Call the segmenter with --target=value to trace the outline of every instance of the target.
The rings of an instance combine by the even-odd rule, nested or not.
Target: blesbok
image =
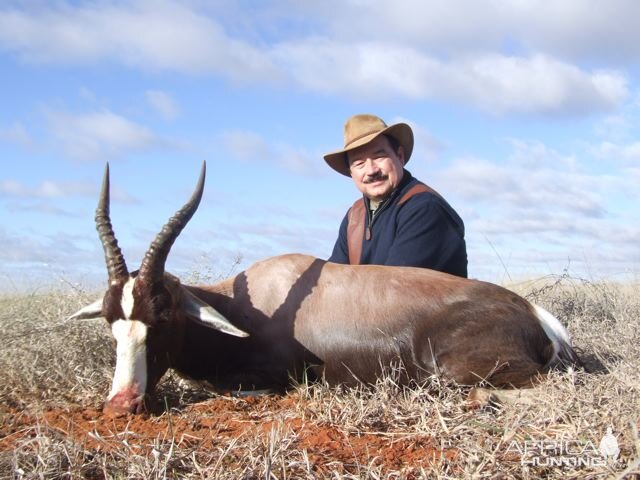
[[[113,410],[140,411],[162,375],[170,368],[191,379],[205,380],[218,389],[282,389],[293,379],[324,377],[330,384],[373,383],[385,368],[399,363],[403,368],[402,381],[422,382],[435,373],[465,384],[487,383],[494,386],[525,386],[550,368],[579,364],[564,326],[549,313],[508,290],[489,283],[461,278],[422,268],[338,265],[298,253],[279,256],[258,262],[240,274],[213,285],[189,286],[165,271],[165,261],[174,242],[196,210],[203,194],[206,167],[204,163],[197,186],[189,201],[167,222],[146,252],[139,271],[129,273],[112,228],[109,211],[109,168],[107,164],[95,220],[105,254],[109,286],[103,298],[73,314],[71,318],[106,318],[116,340],[117,360],[112,385],[105,407]]]

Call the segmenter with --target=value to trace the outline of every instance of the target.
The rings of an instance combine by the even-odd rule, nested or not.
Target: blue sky
[[[104,163],[110,161],[112,176],[112,222],[130,268],[135,269],[154,235],[189,195],[204,159],[209,167],[205,193],[200,209],[174,246],[167,268],[178,274],[226,275],[265,257],[294,251],[328,258],[344,212],[358,195],[352,182],[328,169],[321,155],[341,147],[343,122],[353,113],[375,113],[390,123],[405,121],[413,126],[417,145],[407,169],[447,197],[466,222],[470,276],[499,282],[568,272],[592,279],[639,279],[640,98],[638,71],[640,56],[640,3],[633,1],[402,1],[244,2],[177,1],[4,1],[0,6],[0,280],[5,290],[61,282],[91,285],[105,280],[105,267],[93,220]]]

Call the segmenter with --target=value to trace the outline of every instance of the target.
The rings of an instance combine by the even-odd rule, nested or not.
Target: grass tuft
[[[168,373],[161,382],[157,391],[166,404],[163,415],[108,418],[99,409],[109,387],[114,364],[114,343],[104,320],[66,321],[67,316],[95,298],[76,290],[0,297],[0,327],[5,339],[0,355],[0,478],[274,478],[281,479],[350,478],[630,478],[640,475],[640,379],[640,289],[637,285],[586,281],[562,276],[510,287],[555,314],[568,329],[592,372],[551,373],[527,398],[515,398],[514,402],[471,409],[466,400],[469,391],[435,377],[421,387],[407,388],[395,381],[399,372],[390,372],[373,388],[331,388],[322,383],[297,385],[288,395],[239,398],[218,396]],[[577,448],[598,447],[609,426],[621,448],[617,459],[598,457],[601,463],[585,465],[584,459],[595,457],[593,451],[575,453]],[[571,449],[563,465],[549,465],[549,459],[561,459],[563,453],[549,449],[564,442]],[[539,463],[527,464],[538,450]],[[583,460],[583,464],[571,464],[571,459]],[[520,452],[525,445],[534,450]]]

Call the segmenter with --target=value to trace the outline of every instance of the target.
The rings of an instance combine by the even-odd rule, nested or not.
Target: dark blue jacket
[[[392,194],[378,209],[372,222],[371,215],[367,215],[365,226],[370,228],[371,239],[363,238],[363,242],[360,264],[368,264],[425,267],[467,278],[467,257],[463,221],[451,206],[441,196],[428,192],[415,194],[402,204],[398,202],[408,190],[420,182],[405,169],[402,181]],[[349,211],[341,223],[338,237],[329,261],[344,264],[349,264],[347,233]],[[369,200],[365,197],[366,212],[369,212]]]

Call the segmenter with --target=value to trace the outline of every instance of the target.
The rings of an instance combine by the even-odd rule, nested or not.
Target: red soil
[[[48,427],[57,434],[74,441],[88,450],[97,451],[122,450],[123,444],[136,454],[149,454],[158,443],[173,441],[177,447],[199,450],[212,451],[218,446],[226,446],[235,438],[240,446],[245,436],[267,438],[274,432],[291,440],[288,448],[306,452],[313,469],[320,474],[337,470],[349,471],[352,465],[384,465],[386,470],[399,470],[404,467],[419,468],[455,461],[457,454],[456,449],[441,449],[433,438],[387,432],[353,431],[316,420],[305,411],[303,404],[294,394],[282,397],[268,396],[240,399],[219,397],[156,416],[127,414],[122,416],[109,415],[95,408],[80,408],[50,409],[37,416],[10,412],[0,416],[0,453],[17,447],[20,441],[38,434],[34,426]]]

